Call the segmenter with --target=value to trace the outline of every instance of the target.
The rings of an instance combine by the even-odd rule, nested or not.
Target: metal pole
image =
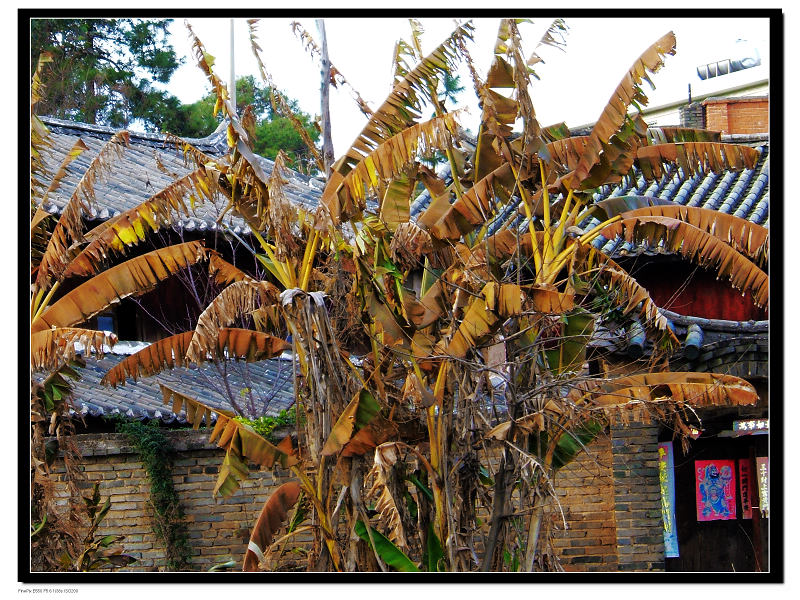
[[[234,114],[238,114],[236,102],[236,90],[234,62],[234,20],[232,17],[230,20],[230,75],[229,90],[231,102],[233,108]]]

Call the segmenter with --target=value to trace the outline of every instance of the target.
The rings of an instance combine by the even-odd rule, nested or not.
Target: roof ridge
[[[685,326],[692,324],[696,324],[706,329],[734,333],[749,333],[753,334],[769,332],[769,320],[759,320],[737,321],[707,318],[694,316],[683,315],[660,307],[658,311],[676,325]]]
[[[59,119],[51,116],[40,116],[40,118],[46,125],[72,129],[110,136],[119,131],[126,130],[132,138],[144,140],[151,142],[162,143],[166,141],[167,134],[163,133],[155,133],[130,130],[123,127],[116,128],[104,125],[91,124],[75,121]],[[178,136],[196,146],[208,146],[216,148],[225,140],[225,129],[218,127],[215,131],[208,135],[200,138]]]
[[[765,144],[769,144],[769,133],[736,133],[732,134],[722,134],[720,139],[724,142],[731,143],[749,143],[762,142]]]

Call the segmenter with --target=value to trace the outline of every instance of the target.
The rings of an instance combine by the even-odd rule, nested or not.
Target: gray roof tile
[[[135,382],[129,379],[125,385],[114,388],[101,385],[100,381],[107,371],[119,363],[126,356],[109,353],[98,359],[93,356],[86,358],[86,368],[80,369],[81,379],[76,383],[73,398],[74,410],[84,416],[99,417],[121,414],[140,419],[160,418],[162,422],[186,424],[185,412],[175,415],[169,406],[163,404],[159,383],[187,396],[195,399],[215,409],[233,410],[224,392],[225,383],[215,365],[196,366],[165,371],[153,377],[141,378]],[[227,364],[228,383],[238,402],[245,404],[246,389],[251,389],[256,397],[255,411],[245,416],[252,417],[262,414],[276,415],[280,410],[288,408],[294,401],[292,366],[291,360],[281,358],[246,364],[233,362]]]
[[[659,180],[646,181],[637,168],[619,184],[603,186],[592,197],[597,201],[616,196],[637,195],[658,198],[689,206],[698,206],[736,215],[761,225],[768,226],[769,169],[769,141],[763,136],[723,136],[723,141],[739,143],[747,142],[755,146],[760,155],[754,169],[746,169],[740,172],[728,171],[721,173],[710,172],[686,176],[680,168],[670,166]],[[430,203],[430,194],[424,190],[411,204],[411,216],[419,216]],[[516,204],[512,201],[505,210],[503,221],[516,209],[519,202],[517,197]],[[439,171],[440,177],[447,179],[450,175],[449,165]],[[601,248],[607,240],[599,240],[594,244]],[[492,231],[500,228],[501,223],[491,225]],[[520,225],[522,219],[516,219],[516,226]]]
[[[176,149],[165,144],[165,135],[130,132],[130,143],[121,160],[115,160],[109,176],[95,184],[97,205],[96,213],[91,218],[106,219],[133,208],[170,184],[177,178],[187,174],[192,170]],[[52,213],[60,212],[70,197],[84,172],[104,144],[116,131],[110,128],[58,120],[42,116],[42,121],[49,127],[54,147],[45,157],[48,165],[54,172],[74,143],[80,138],[90,147],[73,162],[57,193],[52,195],[46,209]],[[291,170],[284,191],[289,200],[307,209],[315,207],[318,202],[324,183]],[[208,229],[216,222],[226,202],[221,196],[217,201],[198,206],[194,218],[183,218],[178,224],[189,229]],[[224,131],[204,138],[186,140],[205,153],[214,156],[222,156],[226,150]],[[244,221],[228,213],[222,222],[243,232]],[[274,161],[259,157],[261,165],[267,175],[271,175]],[[159,160],[162,164],[162,170],[158,165]]]
[[[636,195],[656,197],[683,205],[716,210],[742,218],[768,228],[769,202],[769,175],[768,144],[764,143],[757,147],[760,157],[754,169],[746,169],[740,172],[707,173],[686,177],[680,169],[673,169],[658,180],[651,182],[642,193],[641,188],[636,182],[623,183],[613,188],[606,186],[596,197],[597,201],[611,196]],[[659,248],[650,246],[633,246],[629,243],[619,244],[601,237],[594,241],[594,246],[614,256],[660,253]],[[637,174],[637,182],[642,180]],[[597,224],[593,222],[583,225]]]

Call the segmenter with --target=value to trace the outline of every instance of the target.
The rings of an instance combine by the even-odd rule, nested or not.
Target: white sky
[[[687,97],[687,85],[691,83],[694,96],[708,89],[728,88],[745,80],[766,79],[769,51],[768,20],[723,18],[567,18],[568,31],[566,51],[543,46],[538,52],[546,62],[536,67],[540,80],[533,83],[532,96],[538,119],[544,126],[562,121],[573,127],[595,121],[612,92],[634,60],[652,43],[671,29],[677,36],[677,52],[653,78],[656,89],[648,94],[651,107]],[[393,43],[399,38],[411,39],[407,18],[373,19],[325,18],[330,60],[373,108],[379,107],[391,89]],[[319,67],[290,30],[291,18],[261,18],[257,31],[262,60],[278,86],[299,101],[301,108],[310,115],[319,114]],[[206,78],[194,62],[184,18],[177,16],[172,26],[172,44],[187,59],[167,88],[184,102],[194,102],[210,90]],[[331,90],[332,133],[337,157],[348,148],[366,122],[346,88]],[[227,83],[230,79],[230,18],[188,18],[190,24],[210,54],[216,57],[215,72]],[[697,77],[696,66],[733,56],[735,41],[742,37],[759,49],[763,66],[703,82]],[[480,76],[484,78],[490,62],[499,18],[475,19],[474,43],[468,45]],[[260,80],[245,17],[234,19],[236,77],[251,74]],[[424,18],[423,52],[429,53],[455,29],[452,18]],[[466,88],[459,98],[459,105],[466,105],[471,112],[462,118],[462,125],[475,130],[479,115],[470,78],[462,63],[461,82]],[[520,25],[526,58],[532,52],[552,17]],[[319,35],[313,17],[298,20],[319,43]]]

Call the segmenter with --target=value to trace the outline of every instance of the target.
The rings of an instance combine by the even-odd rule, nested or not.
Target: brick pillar
[[[558,504],[553,510],[553,521],[556,530],[552,542],[553,548],[559,557],[565,571],[588,571],[613,572],[618,570],[616,525],[614,519],[614,484],[612,476],[612,450],[611,439],[602,433],[584,453],[558,471],[555,481],[555,488]],[[568,525],[566,531],[562,526],[562,511]]]
[[[710,130],[719,131],[725,134],[757,134],[769,132],[769,101],[767,96],[759,97],[713,98],[706,99],[702,104],[705,109],[706,128]]]
[[[618,571],[664,571],[664,553],[663,530],[658,472],[658,425],[631,424],[612,426],[611,432],[613,455],[613,467],[617,550],[619,559]]]
[[[705,111],[703,105],[699,103],[691,103],[679,108],[680,118],[680,123],[682,127],[698,129],[705,129]]]

